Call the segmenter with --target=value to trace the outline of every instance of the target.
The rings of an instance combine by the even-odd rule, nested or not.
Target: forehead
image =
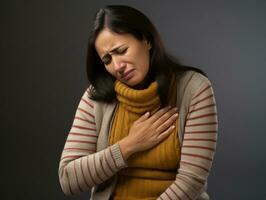
[[[125,44],[128,44],[133,42],[137,40],[130,34],[120,34],[110,31],[112,30],[107,29],[103,29],[98,35],[95,41],[95,47],[98,53],[101,54],[108,52],[111,48],[117,46]]]

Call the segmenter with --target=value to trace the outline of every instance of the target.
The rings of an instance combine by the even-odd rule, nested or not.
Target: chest
[[[149,168],[163,170],[173,170],[177,169],[179,161],[180,155],[180,146],[178,138],[178,124],[176,120],[176,127],[167,138],[157,145],[147,150],[133,154],[127,161],[129,167],[140,168]],[[122,107],[123,106],[118,106],[114,114],[113,122],[110,127],[109,133],[108,146],[116,143],[128,135],[131,127],[134,121],[138,119],[141,115],[141,114],[130,112]]]

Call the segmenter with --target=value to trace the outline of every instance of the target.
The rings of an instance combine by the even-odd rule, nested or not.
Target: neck
[[[143,113],[148,111],[152,112],[156,110],[160,107],[160,99],[157,92],[158,84],[156,81],[152,82],[147,88],[139,90],[134,89],[121,82],[118,80],[116,81],[115,82],[114,87],[116,94],[117,99],[120,103],[120,105],[131,112],[144,114]]]

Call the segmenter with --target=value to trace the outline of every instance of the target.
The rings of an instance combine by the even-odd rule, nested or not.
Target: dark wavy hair
[[[114,89],[114,85],[115,77],[108,73],[95,48],[95,41],[99,33],[105,28],[107,28],[112,31],[119,34],[127,33],[132,35],[141,42],[144,38],[151,44],[150,57],[150,65],[146,82],[148,84],[155,80],[158,82],[158,92],[162,105],[167,105],[167,97],[169,90],[169,80],[172,75],[176,75],[178,81],[186,71],[193,70],[207,76],[203,71],[197,68],[181,65],[176,59],[166,52],[166,51],[159,34],[152,22],[142,13],[134,8],[123,5],[108,5],[97,12],[95,16],[94,25],[91,31],[88,43],[87,56],[87,74],[88,80],[92,87],[90,98],[97,101],[107,102],[112,102],[117,98]]]

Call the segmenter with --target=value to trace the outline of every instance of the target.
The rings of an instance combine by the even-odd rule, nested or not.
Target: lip
[[[132,77],[132,73],[130,73],[134,71],[134,69],[132,69],[130,70],[127,72],[126,71],[124,75],[123,73],[123,77],[122,75],[121,79],[126,81],[130,79]]]

